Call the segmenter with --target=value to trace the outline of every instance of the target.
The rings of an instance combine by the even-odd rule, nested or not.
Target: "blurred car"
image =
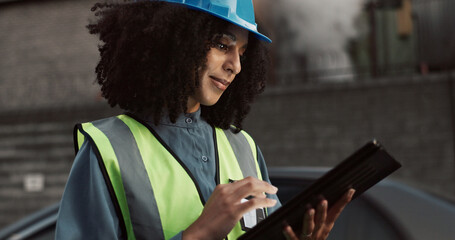
[[[350,203],[341,214],[329,236],[328,240],[358,240],[362,239],[375,240],[426,240],[430,239],[447,240],[455,239],[455,203],[445,199],[427,193],[392,180],[385,179],[368,190]],[[330,168],[320,168],[287,167],[283,168],[270,168],[271,183],[279,188],[279,197],[282,202],[286,202],[303,189],[310,185],[314,180],[322,176]]]
[[[349,204],[340,216],[328,239],[333,240],[426,240],[430,239],[447,240],[454,239],[455,233],[455,203],[391,180],[383,180]],[[5,228],[0,231],[0,240],[8,240],[31,239],[37,240],[54,239],[55,227],[58,210],[58,203],[23,219]],[[283,204],[312,183],[316,179],[323,175],[329,168],[288,167],[284,168],[271,168],[269,172],[272,183],[279,188],[278,196]]]
[[[3,229],[0,230],[0,240],[18,240],[22,239],[37,240],[47,240],[55,238],[55,227],[57,219],[57,215],[59,207],[59,202],[50,206],[28,216],[15,223],[12,224]]]

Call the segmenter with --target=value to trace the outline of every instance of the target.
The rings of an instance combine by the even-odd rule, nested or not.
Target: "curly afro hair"
[[[167,115],[173,123],[179,115],[186,112],[188,98],[194,94],[200,79],[198,70],[205,66],[207,54],[213,43],[214,36],[218,35],[224,31],[230,23],[206,13],[198,11],[176,4],[157,1],[142,1],[133,3],[117,4],[96,3],[92,9],[97,17],[96,22],[88,25],[89,33],[98,35],[102,43],[99,48],[101,58],[96,68],[97,83],[101,85],[102,95],[112,107],[117,105],[127,111],[151,116],[155,124],[158,124],[161,118]],[[234,124],[240,131],[244,119],[249,111],[251,103],[256,95],[262,92],[265,86],[268,64],[267,50],[264,44],[250,34],[248,48],[242,61],[242,71],[237,75],[236,79],[222,95],[218,102],[212,106],[201,106],[201,115],[209,124],[225,129]]]

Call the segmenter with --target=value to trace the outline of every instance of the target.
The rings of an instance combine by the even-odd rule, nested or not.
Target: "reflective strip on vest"
[[[202,211],[205,203],[200,192],[199,187],[191,173],[181,161],[156,134],[148,125],[127,115],[119,116],[82,124],[79,131],[75,131],[76,148],[81,146],[84,138],[88,137],[98,149],[107,173],[107,179],[112,184],[115,194],[113,201],[117,201],[124,221],[128,239],[145,239],[151,236],[155,239],[169,239],[185,229],[198,218]],[[219,183],[228,183],[229,179],[239,180],[250,175],[262,179],[257,160],[256,146],[250,136],[244,132],[235,134],[229,130],[215,129],[216,147]],[[236,239],[244,233],[238,222],[228,236],[229,240]],[[241,147],[249,144],[249,148]]]
[[[260,179],[262,179],[261,172],[257,163],[257,151],[256,146],[252,138],[244,130],[239,133],[235,133],[230,129],[226,130],[223,130],[235,155],[236,159],[241,159],[241,161],[237,161],[243,174],[243,178],[250,176]],[[249,144],[250,148],[244,148]]]

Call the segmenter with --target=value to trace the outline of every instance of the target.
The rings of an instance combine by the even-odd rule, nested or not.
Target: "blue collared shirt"
[[[118,219],[92,146],[86,140],[82,145],[74,161],[62,199],[57,221],[56,234],[56,239],[121,239],[122,235]],[[200,116],[200,110],[194,113],[180,115],[174,124],[167,118],[163,118],[159,125],[155,125],[150,121],[144,118],[170,148],[184,163],[194,176],[200,187],[203,196],[206,202],[216,186],[215,150],[212,127]],[[270,182],[263,156],[258,147],[258,163],[264,180]],[[279,200],[275,207],[268,209],[269,214],[280,206]],[[181,232],[171,239],[181,239]],[[275,194],[268,197],[278,200]]]

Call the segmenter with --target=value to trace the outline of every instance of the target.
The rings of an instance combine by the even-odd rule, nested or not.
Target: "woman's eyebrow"
[[[221,34],[224,36],[225,36],[229,37],[232,41],[236,41],[236,36],[230,32],[225,32]]]
[[[236,38],[235,34],[232,33],[228,31],[227,31],[223,33],[222,32],[221,37],[226,37],[230,38],[233,42],[236,42]],[[247,43],[243,46],[241,47],[246,49],[248,45],[248,43]]]

